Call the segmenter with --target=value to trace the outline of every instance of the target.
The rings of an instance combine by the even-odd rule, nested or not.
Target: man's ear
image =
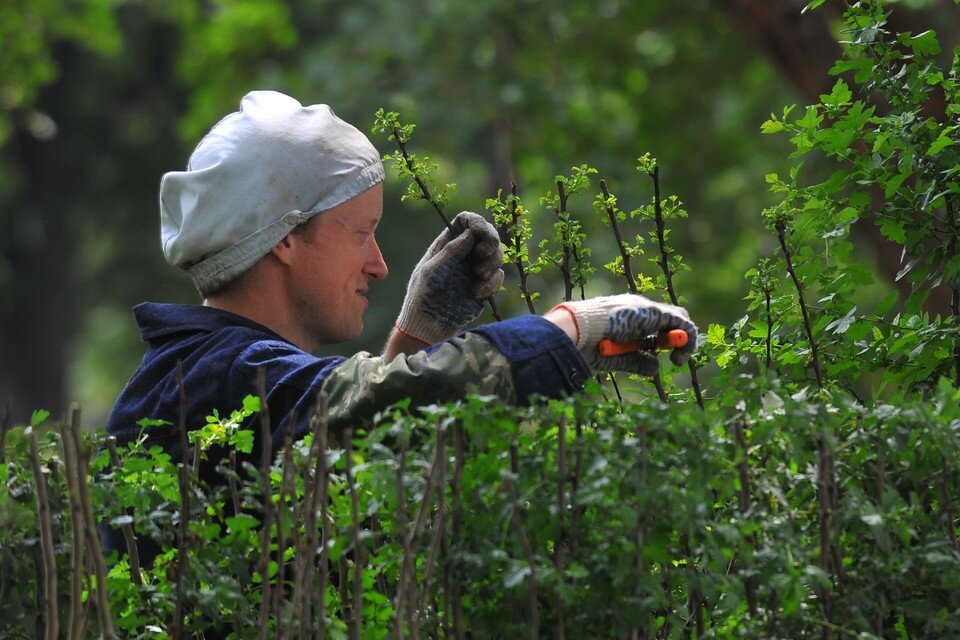
[[[290,233],[283,238],[279,243],[272,248],[271,255],[278,260],[281,264],[290,265],[293,258],[293,253],[299,240],[294,233]]]

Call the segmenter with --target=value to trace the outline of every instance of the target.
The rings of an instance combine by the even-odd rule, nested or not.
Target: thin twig
[[[310,423],[310,429],[313,436],[309,457],[314,463],[312,478],[309,483],[305,482],[305,492],[304,501],[308,508],[305,519],[307,529],[308,547],[305,557],[310,570],[304,572],[305,576],[312,576],[318,550],[320,550],[321,589],[310,589],[306,579],[303,586],[305,598],[312,592],[317,607],[319,622],[315,638],[319,639],[325,637],[325,599],[328,574],[328,562],[325,550],[328,544],[326,516],[327,502],[327,432],[329,412],[328,396],[320,392]],[[308,625],[310,620],[309,613],[311,606],[310,599],[305,599],[303,606],[304,622]],[[321,527],[317,526],[318,509],[321,511]]]
[[[436,458],[439,462],[438,469],[437,487],[438,495],[437,519],[430,545],[428,558],[424,570],[422,592],[425,596],[429,591],[429,585],[435,568],[440,547],[444,536],[446,525],[446,502],[445,498],[446,472],[446,429],[438,423],[436,433]],[[419,607],[414,618],[415,625],[419,626],[419,611],[424,608]]]
[[[85,534],[83,508],[80,500],[77,475],[76,450],[69,427],[62,423],[59,428],[62,446],[70,511],[72,538],[71,563],[71,607],[69,623],[69,640],[78,640],[82,638],[86,622],[83,609],[83,579],[86,574]]]
[[[396,604],[394,608],[395,622],[394,629],[396,640],[401,640],[405,637],[403,621],[406,608],[406,575],[407,567],[412,566],[410,545],[407,533],[407,513],[405,483],[405,474],[407,447],[406,439],[402,439],[400,453],[396,473],[397,501],[397,531],[402,547],[402,556],[399,569],[399,574],[397,583]]]
[[[136,536],[133,528],[131,522],[126,522],[120,527],[125,540],[130,569],[131,581],[138,587],[142,587],[143,583],[141,573],[139,555]],[[112,436],[107,438],[106,443],[112,466],[116,473],[121,473],[122,465],[116,445],[116,437]],[[126,508],[125,513],[132,521],[133,513],[133,508]],[[68,473],[70,473],[69,466],[68,467]]]
[[[561,246],[562,254],[561,263],[559,267],[563,277],[565,293],[564,294],[564,301],[571,301],[574,287],[570,271],[570,260],[573,250],[570,244],[568,235],[569,231],[569,219],[566,213],[566,209],[568,197],[566,193],[564,184],[562,180],[556,180],[558,195],[558,206],[555,212],[558,219],[562,222],[566,223],[565,229],[565,233],[561,235]]]
[[[696,637],[699,638],[703,636],[705,630],[704,626],[703,609],[705,599],[702,593],[700,586],[699,572],[690,544],[688,532],[684,531],[681,536],[682,551],[687,560],[688,568],[691,576],[692,588],[689,598],[689,607],[694,618],[696,633]]]
[[[669,252],[666,242],[665,220],[663,214],[659,178],[659,166],[654,165],[651,177],[654,184],[654,212],[656,228],[656,234],[659,251],[659,257],[658,262],[665,277],[665,283],[670,300],[675,306],[679,305],[678,297],[675,291],[672,278],[673,272],[669,262]],[[687,361],[691,378],[691,382],[699,408],[704,411],[704,403],[700,386],[695,362],[691,359]]]
[[[624,275],[628,283],[629,288],[632,293],[638,294],[635,278],[631,268],[630,257],[625,245],[616,215],[613,207],[608,205],[606,211],[615,235],[618,249],[621,255],[624,271]],[[606,201],[610,200],[611,196],[605,180],[601,179],[599,182],[601,189]]]
[[[646,525],[646,508],[642,505],[638,505],[634,536],[635,540],[635,566],[638,578],[643,575],[645,568],[644,556]],[[635,495],[639,496],[644,495],[647,489],[647,432],[646,425],[640,423],[637,435],[640,461],[637,466]],[[644,623],[643,627],[634,627],[631,631],[631,640],[645,640],[648,636],[648,624]]]
[[[177,542],[178,550],[176,564],[175,608],[171,635],[174,640],[181,640],[184,636],[184,617],[186,568],[188,561],[189,542],[188,525],[190,514],[189,485],[189,474],[186,463],[177,463],[180,502],[179,527],[178,525]]]
[[[326,635],[326,595],[329,578],[329,549],[331,545],[328,518],[329,484],[330,479],[327,465],[328,437],[328,397],[322,393],[319,398],[320,405],[319,410],[322,417],[315,438],[319,439],[320,451],[317,469],[320,474],[320,494],[319,499],[321,526],[321,543],[319,560],[320,564],[320,584],[317,590],[318,598],[318,623],[317,640],[322,640]]]
[[[282,470],[280,487],[276,512],[277,544],[277,579],[273,595],[271,618],[275,619],[277,638],[285,637],[282,615],[282,609],[286,588],[286,548],[288,543],[283,515],[287,507],[287,497],[292,491],[290,485],[292,481],[293,459],[292,460],[293,426],[297,423],[295,418],[288,423],[288,428],[285,435],[282,459]],[[293,521],[290,526],[294,526],[298,523]]]
[[[519,277],[519,286],[524,299],[531,314],[537,313],[530,293],[527,288],[527,274],[524,267],[523,260],[522,244],[523,240],[519,228],[519,220],[520,216],[517,205],[518,199],[517,193],[518,189],[516,182],[513,182],[511,186],[511,194],[510,205],[512,224],[512,236],[511,240],[513,244],[516,258],[514,263],[517,269]]]
[[[241,511],[241,506],[240,495],[235,476],[237,473],[237,453],[236,449],[231,449],[229,453],[229,468],[231,473],[228,476],[228,483],[234,515],[238,515]]]
[[[353,595],[349,620],[350,637],[354,640],[359,640],[362,626],[362,598],[363,594],[362,579],[362,569],[364,562],[360,532],[359,509],[359,501],[352,466],[353,440],[352,430],[348,428],[344,431],[345,449],[345,473],[351,500],[352,533],[354,550]]]
[[[184,376],[182,364],[182,360],[177,360],[175,370],[176,379],[178,391],[178,434],[181,452],[181,457],[180,461],[186,463],[190,458],[190,450],[187,435],[187,424],[186,426],[188,400],[185,388]]]
[[[733,421],[735,441],[739,451],[737,456],[737,465],[740,484],[740,492],[738,500],[738,506],[742,518],[750,509],[752,504],[752,491],[749,470],[749,453],[746,440],[743,418],[738,418]],[[748,576],[745,580],[745,593],[751,618],[756,620],[758,613],[756,590],[756,579],[752,576]],[[754,535],[750,534],[746,539],[752,550],[755,543]]]
[[[765,342],[766,351],[765,372],[769,372],[772,356],[772,342],[773,320],[771,310],[771,291],[769,287],[764,288],[766,311],[767,332]]]
[[[818,470],[817,493],[819,514],[820,554],[820,564],[825,573],[831,574],[831,565],[837,565],[834,554],[839,555],[834,540],[834,528],[832,514],[835,495],[835,482],[833,471],[832,454],[829,450],[823,434],[817,433],[818,453]],[[812,364],[819,390],[825,388],[820,366],[817,342],[814,338],[802,284],[793,266],[792,255],[786,243],[786,222],[779,218],[775,223],[775,229],[785,259],[786,267],[796,289],[799,302],[805,331],[811,348]],[[834,623],[832,594],[825,588],[821,593],[825,620],[830,624]],[[832,635],[829,624],[822,627],[822,640],[828,640]],[[843,561],[833,568],[839,573]]]
[[[617,245],[621,256],[624,270],[624,275],[631,293],[639,294],[630,261],[630,257],[625,245],[614,208],[608,204],[605,208],[616,238]],[[658,371],[652,376],[654,385],[661,402],[668,403],[669,398],[664,388]],[[611,197],[606,181],[602,179],[599,182],[605,200],[609,202]],[[622,405],[623,399],[615,378],[611,375],[618,398]]]
[[[787,270],[797,291],[798,298],[805,330],[811,349],[813,367],[819,389],[824,389],[824,381],[821,371],[818,353],[818,344],[814,337],[805,298],[803,286],[793,266],[792,255],[786,243],[786,224],[781,220],[776,220],[775,228],[780,245],[783,252]]]
[[[567,507],[566,487],[567,477],[566,424],[566,416],[562,415],[558,421],[557,480],[557,520],[558,532],[554,550],[554,561],[559,587],[564,586],[565,562],[565,551],[568,544],[565,527]],[[555,604],[557,615],[554,636],[555,640],[566,640],[566,628],[564,603],[558,587]]]
[[[46,478],[43,471],[36,431],[35,427],[30,430],[29,441],[30,460],[35,480],[35,494],[37,505],[37,515],[39,523],[44,583],[45,640],[56,640],[59,636],[59,600],[56,558],[54,549],[55,543],[52,525],[52,515]]]
[[[829,454],[822,435],[818,433],[818,469],[817,490],[819,517],[819,528],[820,556],[819,561],[821,570],[827,575],[831,575],[832,553],[832,514],[829,503],[828,494]],[[834,621],[833,610],[833,599],[828,587],[821,590],[824,619],[831,625]],[[829,640],[832,636],[830,625],[823,625],[821,632],[822,640]]]
[[[459,545],[464,510],[462,500],[462,479],[465,460],[464,428],[462,422],[456,421],[454,428],[454,452],[455,458],[452,485],[452,497],[454,505],[452,528],[451,532],[453,544]],[[463,581],[459,561],[457,561],[452,572],[454,630],[456,640],[464,640],[465,636],[462,605],[462,587]]]
[[[577,498],[581,482],[583,467],[583,427],[581,419],[576,420],[574,447],[574,462],[573,475],[571,481],[571,520],[570,529],[572,537],[571,542],[571,555],[576,557],[578,552],[580,531],[580,521],[585,509],[582,505],[577,504]]]
[[[96,583],[96,603],[101,635],[108,640],[116,639],[109,604],[106,579],[107,570],[93,512],[93,508],[88,486],[90,452],[83,443],[80,424],[80,410],[78,405],[73,405],[70,426],[76,453],[79,495],[84,517],[84,527],[87,550],[93,566]]]
[[[955,552],[960,553],[960,542],[958,542],[956,516],[953,499],[950,489],[951,484],[949,480],[952,470],[946,457],[941,455],[942,466],[941,483],[941,488],[946,510],[948,533],[951,545]]]
[[[272,486],[270,474],[270,467],[272,459],[272,441],[269,408],[266,395],[266,375],[264,367],[260,367],[257,372],[255,386],[260,402],[259,422],[260,438],[260,467],[262,498],[261,552],[258,562],[257,570],[261,577],[260,638],[265,640],[268,629],[271,598],[271,583],[269,574],[270,564],[271,530],[273,523]]]
[[[185,579],[188,547],[188,526],[190,510],[189,501],[188,475],[186,467],[186,462],[190,457],[186,428],[187,399],[182,365],[182,361],[178,360],[176,364],[176,375],[178,387],[178,434],[181,450],[181,460],[178,466],[178,475],[180,502],[180,519],[177,535],[178,550],[175,571],[176,577],[175,608],[171,634],[174,640],[180,640],[183,636],[184,608],[184,588],[183,583]]]
[[[305,618],[303,600],[309,596],[305,592],[304,582],[309,571],[310,558],[307,549],[309,548],[306,511],[308,507],[305,499],[299,501],[299,505],[295,512],[298,519],[291,525],[292,543],[296,550],[294,566],[293,589],[290,595],[291,611],[291,627],[294,620],[298,620],[298,633],[296,637],[300,640],[307,640],[307,631],[309,627],[309,620]],[[306,477],[308,466],[303,469],[304,487],[308,485]]]
[[[444,213],[442,206],[433,198],[428,186],[420,176],[415,172],[413,162],[399,133],[395,127],[391,127],[391,132],[395,142],[403,158],[407,168],[413,177],[425,200],[427,200],[439,216],[447,229],[454,233],[451,221],[448,216]],[[486,300],[490,306],[494,318],[499,321],[503,319],[500,313],[494,297],[490,296]]]
[[[507,485],[511,501],[513,505],[513,511],[511,521],[517,533],[521,547],[528,564],[530,572],[530,586],[528,590],[528,601],[530,620],[530,640],[536,640],[539,636],[539,614],[536,561],[530,540],[524,528],[519,497],[513,479],[519,476],[518,448],[515,444],[510,446],[510,458],[511,478],[507,481]]]

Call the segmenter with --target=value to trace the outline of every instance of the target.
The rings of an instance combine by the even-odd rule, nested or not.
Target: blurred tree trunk
[[[44,140],[25,128],[18,128],[13,143],[22,171],[22,206],[8,213],[9,234],[4,241],[6,258],[15,277],[0,310],[0,386],[3,396],[0,402],[10,401],[13,422],[26,421],[34,409],[47,408],[58,418],[66,408],[63,403],[66,391],[68,352],[80,320],[79,302],[77,298],[77,249],[81,240],[70,230],[79,228],[68,219],[72,212],[68,195],[81,189],[83,160],[71,150],[68,136],[56,135]],[[61,110],[70,106],[60,104],[59,93],[55,84],[45,90],[40,109],[58,123]]]
[[[719,5],[757,46],[760,50],[808,103],[817,103],[821,94],[829,93],[835,81],[829,72],[841,55],[841,50],[829,23],[837,14],[824,9],[801,13],[810,0],[722,0]],[[941,0],[924,11],[905,11],[901,8],[894,10],[888,23],[891,29],[916,33],[935,27],[944,50],[951,50],[960,32],[955,5],[949,0]],[[852,226],[852,237],[861,245],[869,248],[881,273],[899,290],[904,300],[910,293],[910,283],[906,277],[897,282],[896,277],[902,266],[902,247],[884,237],[872,219],[861,219]],[[950,313],[951,291],[945,283],[932,291],[925,308],[929,313],[945,315]],[[933,93],[927,108],[928,115],[943,119],[945,112],[944,96]],[[883,112],[885,105],[877,104],[878,114]],[[839,10],[838,3],[826,3],[830,7]],[[882,202],[882,197],[874,197],[875,202]]]

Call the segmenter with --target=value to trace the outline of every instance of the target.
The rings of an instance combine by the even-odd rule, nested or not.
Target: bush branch
[[[516,532],[530,571],[530,585],[528,591],[528,601],[530,620],[530,639],[535,640],[539,639],[539,616],[537,574],[536,562],[531,543],[523,525],[522,508],[513,478],[519,478],[518,446],[514,444],[510,446],[510,461],[511,477],[507,482],[510,499],[513,504],[513,511],[511,520]]]
[[[55,543],[52,525],[52,514],[46,478],[43,471],[43,465],[40,457],[36,426],[30,430],[29,439],[30,461],[35,481],[35,495],[37,506],[37,515],[40,531],[40,545],[42,553],[42,563],[44,579],[45,640],[54,640],[59,639],[59,601]]]
[[[83,444],[80,423],[80,408],[74,404],[71,417],[71,432],[76,454],[79,495],[84,517],[84,526],[87,550],[93,566],[96,583],[96,605],[101,635],[108,640],[116,639],[109,604],[106,576],[107,570],[93,512],[93,507],[88,486],[90,450]]]
[[[679,306],[678,298],[672,279],[673,271],[669,263],[669,250],[666,243],[666,227],[662,209],[662,204],[659,177],[659,165],[654,165],[651,175],[654,186],[654,213],[659,254],[658,262],[665,277],[666,290],[673,305]],[[704,410],[704,403],[698,377],[697,366],[691,358],[687,363],[697,404],[701,410]]]
[[[71,594],[70,631],[68,636],[71,640],[82,638],[86,622],[83,607],[83,579],[86,573],[85,534],[83,508],[80,500],[77,473],[76,449],[73,443],[69,427],[62,423],[59,428],[66,476],[66,483],[70,508],[70,516],[72,536],[71,563]],[[131,559],[131,574],[133,563]]]
[[[345,474],[348,485],[351,503],[352,538],[354,549],[354,564],[352,601],[349,621],[350,637],[354,640],[360,640],[362,625],[362,599],[363,595],[362,576],[362,568],[364,564],[359,515],[359,500],[355,480],[353,476],[352,458],[353,448],[353,432],[349,428],[344,431],[345,451],[344,457],[345,465]]]
[[[416,173],[414,163],[398,130],[396,127],[390,127],[391,134],[408,170],[413,177],[425,200],[427,200],[440,217],[445,227],[453,233],[454,232],[451,221],[444,211],[442,207],[433,197],[428,186],[422,178]],[[500,313],[494,297],[491,296],[486,299],[491,309],[493,315],[498,322],[503,319]]]
[[[260,402],[259,424],[260,458],[260,478],[262,497],[261,547],[257,570],[261,577],[261,600],[259,630],[260,640],[265,640],[268,632],[271,597],[271,583],[269,573],[270,564],[271,530],[273,524],[272,501],[272,487],[270,475],[270,465],[272,458],[272,443],[269,411],[266,395],[265,368],[260,367],[257,372],[255,385]]]
[[[512,197],[510,201],[512,222],[512,235],[511,240],[514,246],[516,258],[514,263],[518,271],[520,283],[519,284],[524,299],[531,314],[537,314],[531,295],[527,288],[527,274],[524,267],[521,248],[523,241],[518,227],[520,215],[518,211],[517,203],[518,197],[517,192],[518,190],[517,185],[514,181],[511,186],[511,193]]]
[[[811,363],[814,369],[818,388],[824,389],[824,380],[822,375],[818,353],[818,345],[813,333],[808,310],[805,299],[803,286],[793,266],[792,255],[786,243],[786,226],[784,221],[778,219],[775,224],[776,233],[783,252],[787,270],[796,288],[804,327],[811,349]]]
[[[142,587],[143,583],[141,573],[139,555],[136,536],[131,522],[126,522],[120,527],[125,540],[130,568],[130,574],[132,582],[138,587]],[[106,442],[112,466],[116,473],[121,473],[122,465],[116,445],[116,437],[111,436],[107,438]],[[132,507],[125,510],[126,515],[132,520],[134,514]],[[68,462],[68,474],[71,473],[70,467]],[[67,454],[64,459],[68,459]]]

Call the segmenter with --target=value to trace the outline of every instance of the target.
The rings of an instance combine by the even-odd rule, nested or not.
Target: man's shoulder
[[[285,342],[280,336],[268,328],[246,317],[224,310],[201,305],[177,304],[144,302],[134,308],[134,316],[144,341],[149,342],[160,340],[180,334],[193,332],[210,333],[225,331],[235,335],[249,335],[251,339],[275,340]]]

